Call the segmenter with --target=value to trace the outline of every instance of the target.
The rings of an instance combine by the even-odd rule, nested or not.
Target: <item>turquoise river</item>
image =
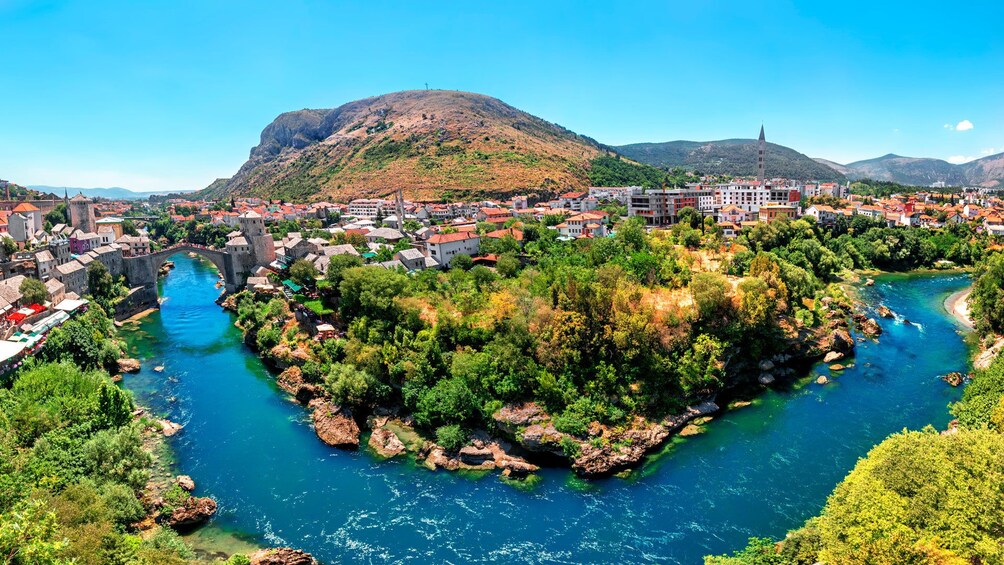
[[[209,265],[180,254],[174,257],[177,267],[162,284],[163,307],[125,332],[144,369],[123,381],[142,404],[186,427],[170,440],[178,472],[194,477],[198,494],[214,496],[220,508],[208,531],[232,532],[262,544],[300,547],[326,562],[630,562],[699,563],[703,555],[741,548],[749,536],[780,536],[820,510],[831,490],[872,446],[892,432],[932,425],[943,428],[950,419],[946,406],[960,394],[938,378],[945,373],[968,368],[961,326],[942,309],[945,296],[970,284],[966,275],[886,276],[861,291],[868,304],[888,304],[898,318],[881,321],[884,333],[878,343],[860,343],[852,367],[823,387],[808,377],[785,391],[767,391],[753,405],[718,416],[702,435],[673,440],[630,476],[584,483],[563,469],[544,469],[539,483],[530,489],[513,488],[493,474],[478,476],[428,471],[407,460],[379,461],[367,451],[349,452],[326,447],[313,433],[307,412],[283,395],[257,356],[243,345],[233,317],[215,304],[217,275]]]

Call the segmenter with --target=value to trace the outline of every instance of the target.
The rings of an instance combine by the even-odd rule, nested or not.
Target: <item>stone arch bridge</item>
[[[231,253],[194,244],[183,243],[146,255],[123,258],[123,271],[131,287],[142,287],[142,300],[149,303],[156,303],[158,298],[157,282],[159,269],[167,259],[175,254],[191,252],[201,256],[212,262],[223,276],[226,292],[234,292],[245,284],[247,274],[238,272],[235,259]]]

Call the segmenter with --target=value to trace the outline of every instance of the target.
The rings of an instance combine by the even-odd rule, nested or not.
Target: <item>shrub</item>
[[[438,427],[436,433],[437,443],[449,451],[457,451],[467,443],[467,433],[460,425],[454,424]]]

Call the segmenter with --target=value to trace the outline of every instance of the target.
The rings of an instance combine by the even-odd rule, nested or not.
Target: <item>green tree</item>
[[[340,304],[341,314],[349,319],[363,315],[386,320],[394,320],[400,312],[394,300],[402,294],[407,282],[405,275],[380,267],[356,267],[345,270],[339,288],[341,297]]]
[[[48,296],[48,293],[44,284],[40,280],[28,277],[23,280],[19,287],[19,291],[22,295],[22,301],[27,304],[44,304]]]
[[[341,255],[336,255],[331,257],[326,271],[326,279],[334,285],[339,285],[342,280],[343,271],[356,267],[360,267],[364,264],[359,256],[347,254]]]
[[[291,279],[299,285],[313,287],[319,274],[313,263],[304,259],[298,259],[291,265],[289,270]]]
[[[69,542],[59,536],[55,513],[46,511],[44,503],[38,500],[29,500],[18,504],[8,512],[0,515],[0,558],[13,565],[20,564],[61,564],[69,562],[60,558]]]
[[[450,259],[449,265],[451,269],[458,269],[466,271],[471,269],[473,266],[473,260],[469,255],[463,254],[458,254]]]

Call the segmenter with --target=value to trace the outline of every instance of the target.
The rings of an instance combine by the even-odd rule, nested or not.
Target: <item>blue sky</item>
[[[755,136],[763,121],[769,139],[807,154],[845,162],[891,153],[961,160],[1004,151],[1004,8],[1001,3],[713,1],[661,2],[436,2],[366,2],[48,1],[0,0],[0,177],[24,184],[126,187],[139,190],[200,188],[239,169],[264,127],[280,112],[303,108],[327,108],[370,95],[425,87],[481,92],[608,144],[684,139],[701,140]]]

